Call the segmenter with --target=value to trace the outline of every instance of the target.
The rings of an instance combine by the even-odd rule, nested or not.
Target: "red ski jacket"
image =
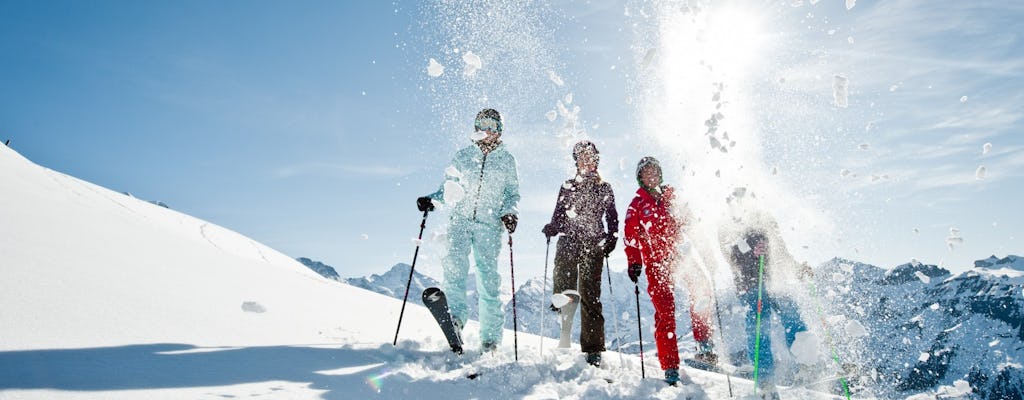
[[[629,264],[643,264],[649,266],[654,263],[659,263],[669,258],[675,251],[681,228],[680,224],[671,213],[671,204],[673,200],[673,189],[665,184],[662,188],[662,198],[659,202],[642,188],[638,189],[635,197],[628,207],[625,219],[625,250]]]

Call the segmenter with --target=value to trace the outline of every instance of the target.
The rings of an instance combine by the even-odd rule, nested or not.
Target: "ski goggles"
[[[493,118],[486,117],[488,118],[480,118],[475,120],[475,126],[476,130],[481,131],[488,131],[497,133],[501,133],[502,129],[502,122]]]

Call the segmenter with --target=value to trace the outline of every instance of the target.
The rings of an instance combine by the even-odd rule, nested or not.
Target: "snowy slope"
[[[0,399],[155,398],[213,398],[236,397],[298,398],[614,398],[727,398],[728,389],[721,375],[689,370],[695,384],[670,388],[658,379],[640,380],[639,358],[606,353],[607,365],[602,370],[586,366],[578,352],[538,354],[538,337],[519,334],[518,363],[514,359],[512,331],[508,331],[499,352],[479,355],[475,322],[466,328],[467,356],[452,358],[439,330],[425,309],[412,305],[406,309],[398,346],[391,346],[400,301],[324,278],[294,260],[228,229],[34,165],[9,148],[0,146],[0,272]],[[752,391],[751,382],[733,378],[734,389],[740,393]],[[648,378],[660,376],[655,360],[646,358]],[[476,381],[464,377],[473,371],[483,373]],[[812,394],[796,389],[790,391],[805,399]]]

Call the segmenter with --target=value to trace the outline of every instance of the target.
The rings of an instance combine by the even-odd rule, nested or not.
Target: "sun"
[[[755,9],[738,7],[729,5],[718,9],[710,9],[700,36],[700,40],[708,63],[723,72],[727,72],[731,75],[743,75],[757,64],[764,52],[767,43],[765,34],[762,30],[763,21]]]

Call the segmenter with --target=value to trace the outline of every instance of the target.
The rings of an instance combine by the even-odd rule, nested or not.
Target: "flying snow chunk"
[[[963,244],[964,240],[960,235],[959,229],[955,228],[950,228],[950,235],[946,238],[946,242],[950,249],[953,249],[954,246]]]
[[[855,7],[856,3],[856,0],[846,0],[846,2],[845,2],[847,10],[850,10]]]
[[[465,76],[470,76],[474,75],[476,71],[482,68],[482,59],[471,51],[467,51],[462,57],[464,62],[466,65],[464,72]]]
[[[968,382],[964,380],[956,380],[952,386],[940,386],[935,393],[935,398],[961,398],[971,394],[973,390]]]
[[[545,112],[545,117],[551,122],[555,121],[558,115],[556,111],[555,110],[551,110],[546,113]]]
[[[987,170],[985,166],[979,166],[976,170],[975,175],[977,180],[985,179],[987,172]]]
[[[476,130],[470,135],[470,139],[474,141],[478,141],[483,139],[486,138],[486,132],[482,131],[476,131]]]
[[[990,143],[985,143],[983,146],[983,150],[982,154],[985,155],[989,153],[991,151],[992,147],[992,143],[988,142]]]
[[[938,310],[940,307],[939,303],[933,303],[929,308],[933,310]]]
[[[839,107],[844,108],[848,107],[848,79],[840,75],[834,75],[833,88],[834,104]]]
[[[997,339],[987,344],[990,346],[988,347],[993,347],[999,344],[1001,340]]]
[[[454,165],[450,165],[444,171],[447,176],[451,176],[452,177],[462,179],[463,175]]]
[[[930,357],[930,354],[926,352],[922,352],[919,357],[918,360],[920,362],[927,362]]]
[[[556,293],[551,297],[552,303],[556,308],[560,308],[572,302],[572,298],[564,294],[560,293]]]
[[[960,102],[962,103],[966,103],[968,99],[968,96],[963,96],[960,98]]]
[[[548,76],[550,80],[558,86],[560,87],[564,85],[564,81],[563,80],[555,71],[551,70],[548,71]]]
[[[861,337],[869,335],[866,328],[856,320],[850,319],[845,326],[845,330],[848,335],[852,337]]]
[[[915,271],[915,276],[924,283],[927,284],[930,282],[930,278],[922,272],[920,271]]]
[[[565,96],[564,100],[565,104],[572,104],[574,98],[573,93],[569,93]]]
[[[429,58],[429,64],[427,68],[428,75],[435,78],[443,75],[445,67],[441,64],[437,62],[434,58]]]
[[[368,234],[364,234],[366,233],[362,234],[361,233],[361,238],[364,240],[368,240],[369,238]]]
[[[444,202],[447,204],[453,205],[461,201],[465,196],[465,190],[459,183],[449,180],[444,183]]]
[[[863,144],[859,144],[858,147],[861,150],[866,150],[870,149],[870,144],[868,143],[861,143]]]
[[[855,40],[853,36],[848,36],[847,40],[849,44],[854,44],[855,42]]]
[[[919,228],[915,228],[917,227],[913,228],[913,232],[916,234],[920,233],[919,232]]]
[[[851,173],[851,171],[847,169],[842,169],[840,172],[841,177],[846,177],[850,175]]]
[[[796,333],[796,337],[790,349],[796,361],[805,365],[815,365],[821,357],[821,353],[819,349],[821,348],[821,340],[815,335],[807,330]]]

